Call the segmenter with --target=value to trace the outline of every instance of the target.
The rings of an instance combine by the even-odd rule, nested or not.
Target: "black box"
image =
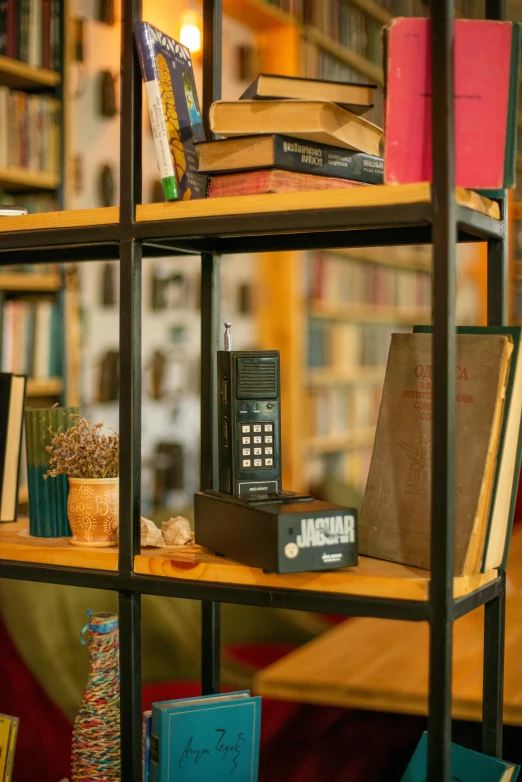
[[[285,573],[328,570],[358,565],[357,529],[357,510],[314,499],[310,502],[266,503],[249,503],[237,497],[216,492],[212,493],[202,492],[195,494],[195,540],[197,544],[247,565],[261,568],[268,572]]]

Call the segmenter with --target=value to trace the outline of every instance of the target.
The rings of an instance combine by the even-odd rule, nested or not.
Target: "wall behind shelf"
[[[143,267],[143,369],[144,373],[142,418],[143,504],[145,513],[152,494],[154,449],[159,440],[181,442],[185,453],[186,482],[185,491],[172,496],[172,502],[189,503],[198,481],[199,433],[199,366],[200,314],[195,304],[199,281],[199,260],[195,258],[146,260]],[[107,69],[116,76],[119,72],[120,28],[118,20],[110,27],[95,20],[98,0],[72,0],[71,15],[84,17],[85,45],[85,66],[71,65],[70,94],[73,99],[71,145],[70,156],[81,155],[82,186],[80,191],[72,194],[71,208],[89,208],[101,205],[98,182],[101,165],[108,164],[114,169],[116,204],[118,199],[119,115],[106,119],[98,112],[100,72]],[[93,420],[104,420],[108,427],[118,428],[118,405],[116,401],[101,404],[97,401],[101,361],[106,350],[118,350],[118,308],[101,306],[103,262],[79,265],[82,316],[81,389],[81,405]],[[223,258],[222,300],[223,319],[232,319],[235,347],[255,347],[255,330],[253,317],[239,315],[237,308],[238,284],[252,285],[255,270],[252,255]],[[248,84],[235,77],[237,46],[253,44],[253,33],[237,21],[225,17],[223,25],[224,39],[227,43],[223,51],[223,97],[237,98]],[[182,273],[187,280],[189,304],[183,307],[171,306],[163,311],[152,311],[150,305],[151,271],[155,264],[166,274]],[[178,0],[167,5],[159,0],[147,0],[143,18],[176,37],[178,33],[176,18],[186,4]],[[152,186],[157,176],[156,155],[147,112],[144,106],[143,119],[143,202],[152,201]],[[164,350],[169,357],[168,392],[161,401],[150,397],[150,360],[155,349]],[[185,341],[177,348],[171,340],[172,329],[185,328]],[[195,60],[194,67],[199,96],[201,101],[201,64]],[[116,276],[118,264],[114,261],[113,265]]]

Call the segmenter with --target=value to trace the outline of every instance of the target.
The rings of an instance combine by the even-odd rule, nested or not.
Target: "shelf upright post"
[[[141,347],[142,245],[134,239],[135,212],[137,203],[141,202],[142,187],[141,174],[141,147],[142,83],[133,33],[133,21],[141,19],[141,0],[122,0],[121,47],[120,188],[120,347],[119,368],[120,496],[119,571],[121,576],[132,577],[134,566],[134,556],[140,552],[141,458]],[[141,599],[140,593],[130,590],[119,592],[120,646],[121,684],[120,688],[121,760],[121,778],[129,782],[140,782],[142,774],[141,755],[142,708],[141,701]]]
[[[484,753],[498,757],[502,756],[504,654],[505,638],[505,573],[501,573],[502,587],[500,594],[485,604],[482,733],[482,749]],[[508,200],[505,196],[500,200],[501,219],[504,227],[504,240],[488,240],[488,291],[487,296],[488,326],[507,326],[508,310],[507,297],[508,291]],[[486,19],[506,20],[506,0],[486,0]]]
[[[455,266],[456,252],[456,235],[454,120],[454,15],[453,0],[438,0],[430,4],[431,28],[432,158],[432,198],[433,206],[432,229],[433,256],[433,385],[431,516],[430,653],[428,734],[428,782],[448,782],[450,770],[452,654],[453,634],[454,508],[455,504],[455,442],[454,438],[456,354],[455,312],[456,278]]]
[[[201,256],[201,460],[200,489],[218,488],[218,446],[216,352],[219,348],[220,328],[220,256],[213,252],[204,252]],[[222,60],[222,0],[203,0],[203,120],[206,138],[213,138],[209,120],[210,108],[213,101],[221,98]],[[219,602],[203,600],[202,605],[201,672],[202,694],[212,694],[220,691],[220,606]]]

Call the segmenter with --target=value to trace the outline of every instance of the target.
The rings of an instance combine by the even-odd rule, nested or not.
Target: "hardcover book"
[[[12,772],[18,731],[19,719],[18,717],[0,714],[0,782],[10,782],[12,778]]]
[[[20,461],[26,388],[26,377],[9,373],[0,373],[0,518],[0,522],[11,522],[16,520],[17,514]]]
[[[505,407],[500,435],[499,452],[490,510],[490,515],[482,560],[482,570],[500,567],[506,568],[517,495],[522,455],[522,326],[503,326],[471,327],[458,327],[458,333],[471,334],[497,334],[510,336],[513,341],[513,352],[510,363],[506,390]],[[432,327],[422,326],[414,326],[414,332],[430,333]]]
[[[197,173],[197,155],[194,142],[204,141],[205,137],[189,49],[146,22],[135,22],[134,28],[151,125],[164,192],[166,200],[203,198],[206,194],[206,177]]]
[[[432,338],[430,334],[413,333],[392,335],[369,475],[362,507],[359,531],[359,551],[367,555],[425,569],[430,569],[432,393]],[[454,575],[475,573],[480,570],[494,481],[509,365],[514,343],[510,336],[491,334],[457,334],[457,345],[455,436],[456,442],[455,559]]]
[[[507,22],[457,19],[455,23],[455,119],[456,185],[474,189],[496,190],[515,186],[517,108],[520,52],[520,24]],[[385,117],[386,142],[385,157],[385,182],[391,184],[432,181],[431,98],[431,28],[429,19],[413,18],[394,19],[385,32],[385,68],[386,72]]]
[[[239,100],[267,99],[282,99],[327,100],[335,103],[355,114],[361,114],[373,107],[373,91],[378,87],[373,84],[365,84],[295,77],[262,73],[258,75],[254,81],[244,92]]]
[[[353,187],[366,187],[364,183],[330,177],[320,177],[310,174],[283,171],[276,169],[271,170],[261,169],[240,173],[224,174],[211,177],[209,182],[208,197],[219,197],[245,195],[254,195],[272,193],[285,193],[302,191],[339,189]]]
[[[261,707],[261,697],[251,697],[248,691],[155,703],[152,707],[150,782],[222,782],[233,779],[237,782],[257,782],[258,776]]]
[[[300,139],[274,134],[237,137],[198,144],[199,165],[198,170],[207,174],[212,174],[254,169],[271,168],[346,179],[372,184],[383,184],[384,160],[380,157],[351,151],[319,143],[311,144]]]
[[[450,760],[451,768],[451,782],[515,782],[519,774],[520,766],[466,748],[456,744],[452,743]],[[427,744],[428,734],[424,731],[405,773],[402,778],[402,782],[426,782],[427,776]]]
[[[334,103],[317,100],[241,100],[239,101],[217,101],[212,104],[210,111],[210,125],[213,132],[226,137],[263,134],[283,134],[311,142],[331,145],[379,156],[379,147],[382,136],[382,130],[367,120],[341,108]]]

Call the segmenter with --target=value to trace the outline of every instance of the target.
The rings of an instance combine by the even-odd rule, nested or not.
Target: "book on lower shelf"
[[[451,772],[451,779],[460,782],[515,782],[519,774],[520,766],[467,748],[451,742],[450,760]],[[427,775],[427,757],[428,733],[424,732],[402,778],[401,782],[425,782]]]
[[[22,442],[23,420],[26,392],[26,379],[23,375],[18,376],[11,373],[0,373],[0,522],[11,522],[16,520],[17,516],[19,480]]]
[[[455,439],[455,549],[454,576],[478,573],[482,567],[486,550],[490,547],[497,552],[487,559],[489,568],[501,565],[509,532],[510,503],[514,482],[518,482],[515,466],[520,464],[519,436],[522,374],[517,370],[520,335],[485,328],[472,333],[457,333]],[[432,398],[432,335],[427,333],[393,334],[392,336],[372,457],[359,525],[359,547],[362,554],[425,569],[430,569]],[[495,486],[499,478],[499,468],[502,483],[508,495],[508,500],[491,515]],[[512,438],[506,436],[502,426],[510,415],[516,426]],[[514,340],[518,348],[514,356]],[[515,408],[519,411],[517,422]]]
[[[19,723],[19,718],[10,715],[0,714],[0,782],[11,782]]]
[[[42,380],[61,376],[63,369],[63,344],[61,334],[61,320],[60,305],[55,301],[44,299],[40,300],[6,299],[3,304],[0,314],[0,329],[1,341],[0,350],[2,371],[24,374],[38,380]]]
[[[261,709],[261,698],[251,696],[249,691],[240,691],[162,702],[152,703],[149,777],[152,782],[223,782],[231,778],[243,782],[258,782]],[[143,734],[146,738],[147,730],[145,717]],[[144,758],[147,752],[144,744]]]

